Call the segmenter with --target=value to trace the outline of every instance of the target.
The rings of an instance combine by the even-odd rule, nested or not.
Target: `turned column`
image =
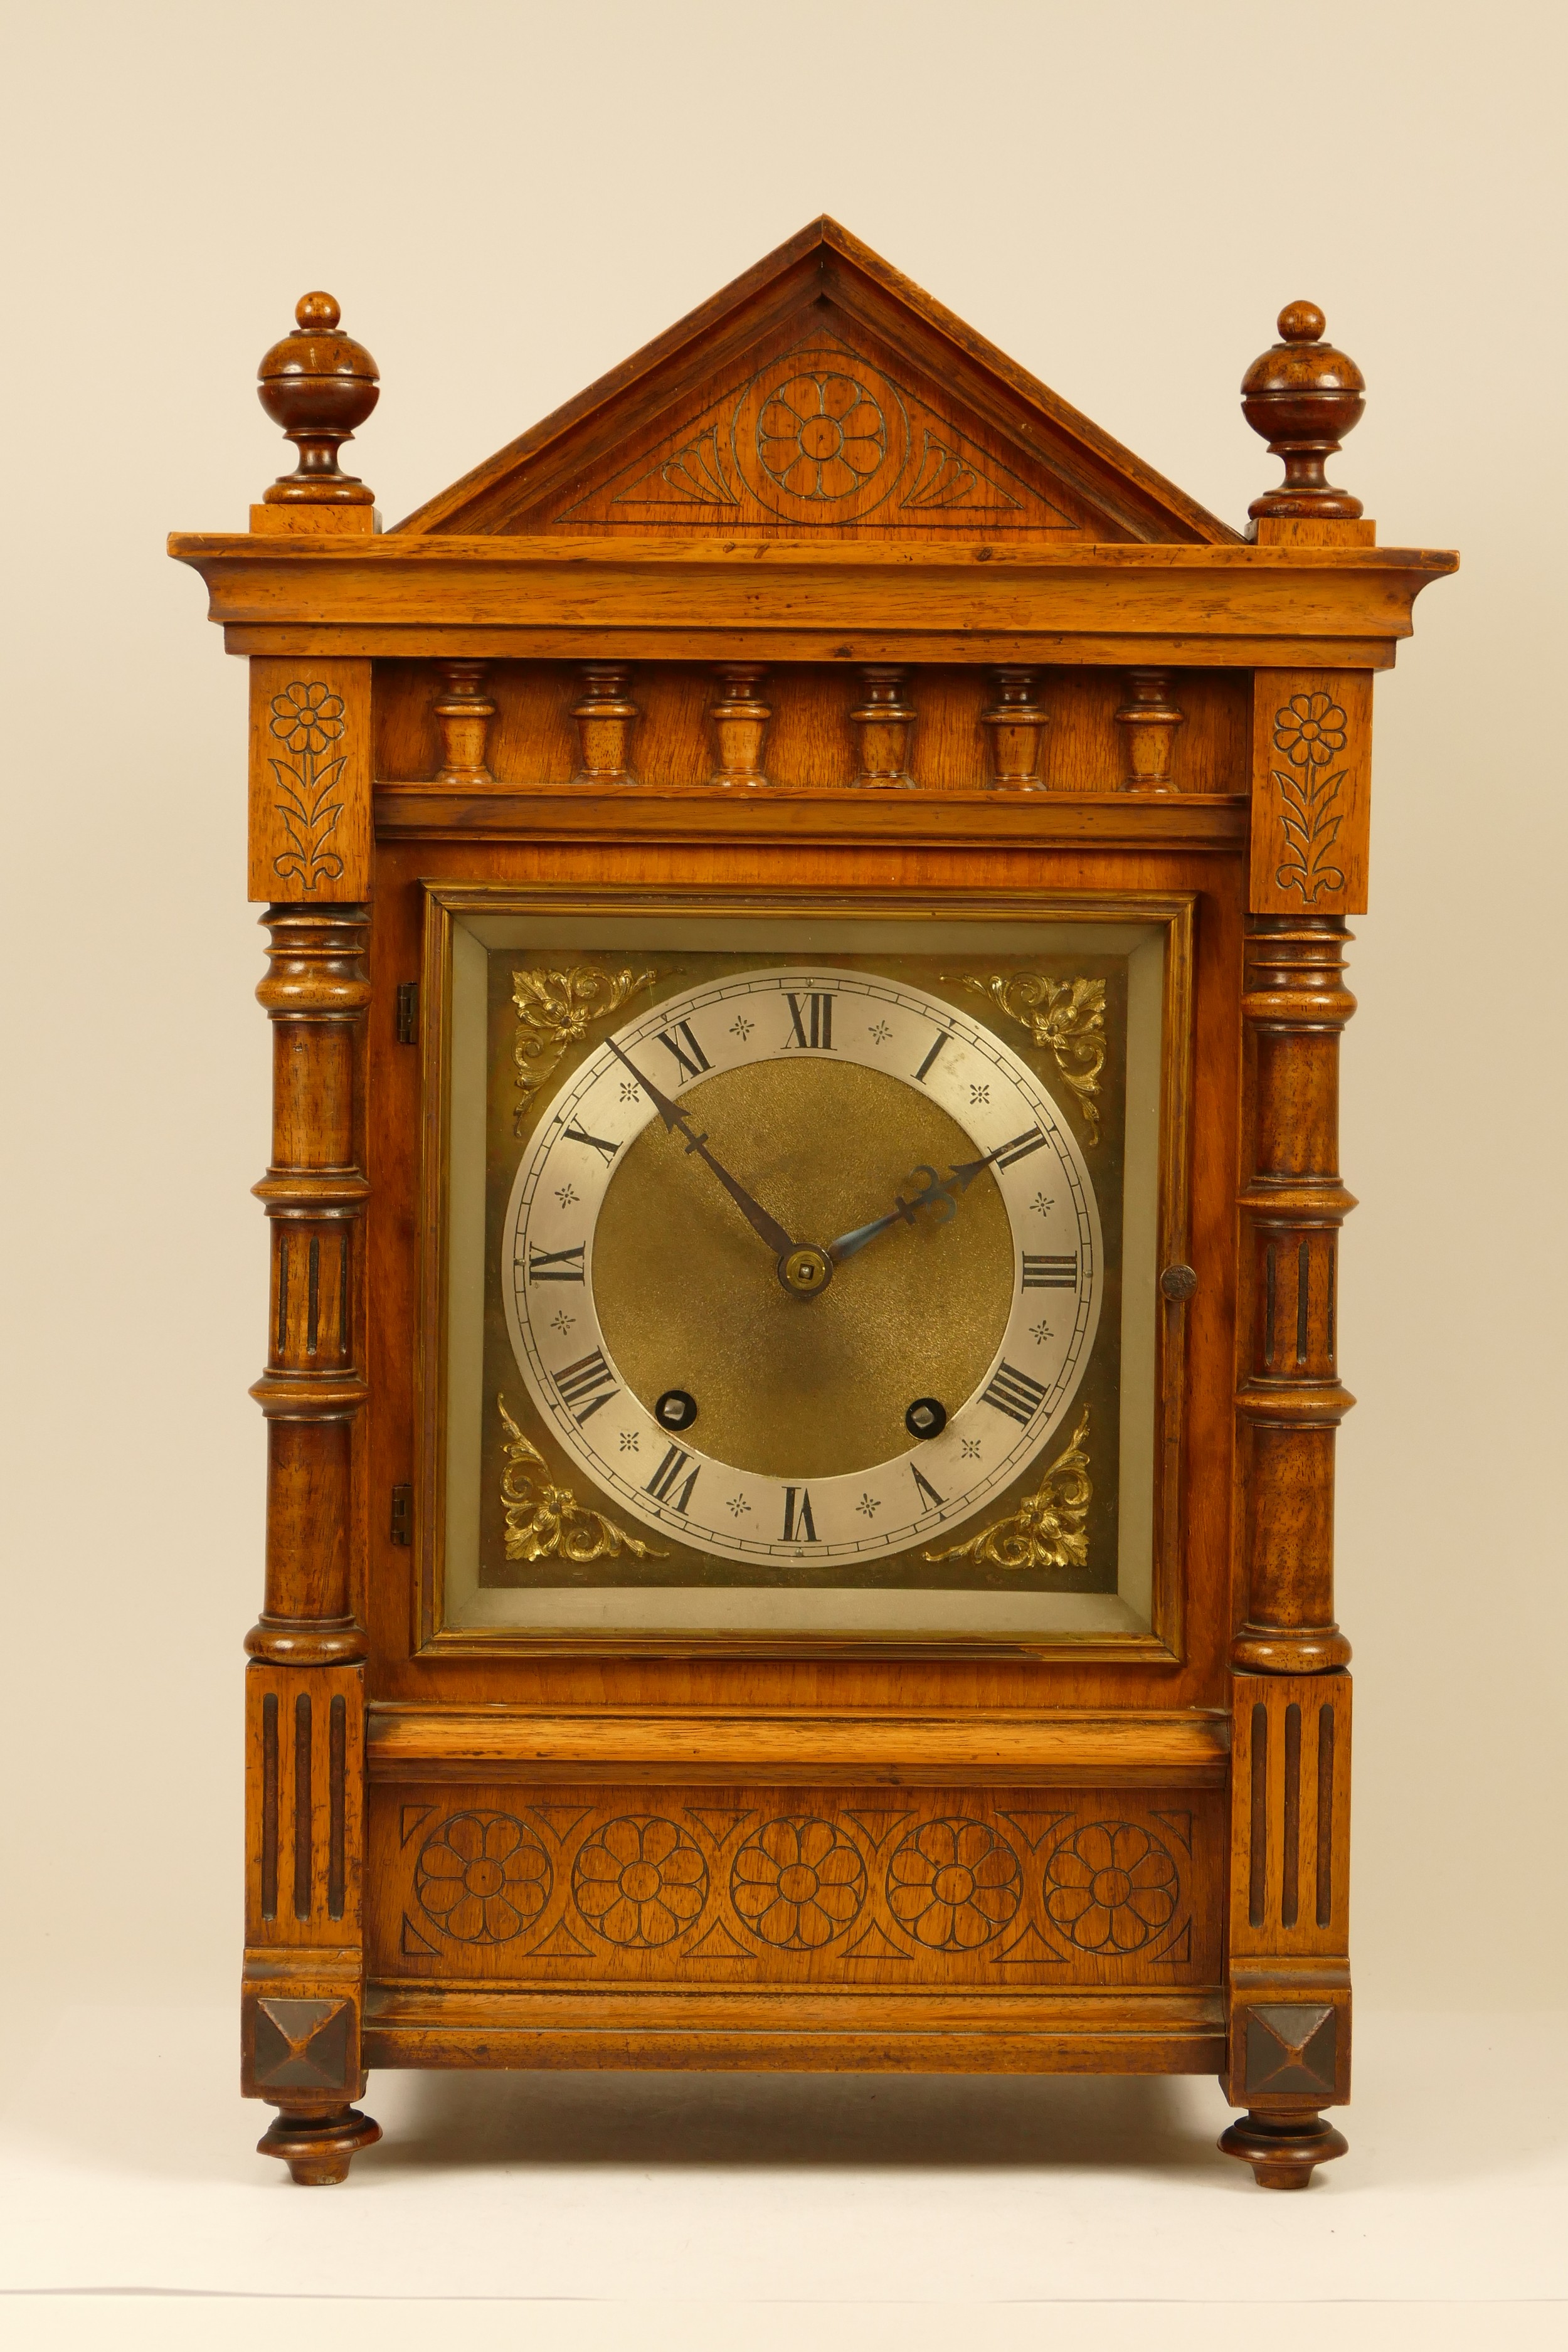
[[[1114,715],[1123,746],[1124,770],[1120,787],[1125,793],[1168,793],[1174,789],[1173,778],[1176,730],[1184,723],[1184,715],[1172,698],[1168,671],[1135,668],[1127,673],[1127,698]]]
[[[914,780],[909,767],[910,741],[918,713],[907,695],[909,671],[902,666],[866,665],[861,669],[863,698],[849,713],[858,748],[858,772],[850,782],[856,789],[914,789]]]
[[[1236,1398],[1247,1462],[1245,1541],[1247,1612],[1230,1651],[1234,1665],[1250,1671],[1310,1674],[1346,1664],[1351,1650],[1332,1617],[1334,1432],[1353,1401],[1338,1379],[1336,1307],[1339,1231],[1354,1201],[1341,1181],[1338,1165],[1339,1037],[1355,1005],[1342,980],[1346,928],[1338,917],[1258,916],[1247,939],[1243,1014],[1253,1074],[1252,1171],[1239,1197],[1247,1360]]]
[[[262,1615],[246,1642],[251,1655],[276,1663],[319,1664],[363,1657],[365,1637],[352,1614],[349,1580],[352,1428],[367,1391],[358,1368],[355,1328],[356,1248],[367,1183],[356,1159],[355,1066],[360,1023],[369,1002],[367,907],[277,906],[263,919],[271,936],[268,970],[257,992],[273,1024],[273,1142],[271,1165],[255,1192],[267,1209],[272,1240],[268,1368],[252,1391],[268,1419],[268,1448],[266,1580]]]
[[[591,662],[580,666],[584,692],[572,712],[579,732],[580,761],[572,783],[595,787],[636,784],[630,761],[631,738],[639,711],[628,693],[629,668],[626,664]]]
[[[1039,699],[1039,669],[1031,667],[1000,666],[989,671],[996,699],[981,713],[981,724],[988,732],[990,753],[989,788],[1004,790],[1042,790],[1041,750],[1049,714]]]
[[[440,665],[445,688],[434,706],[442,734],[443,760],[437,782],[487,786],[494,782],[487,760],[488,729],[497,709],[483,688],[489,664],[485,660],[443,660]]]
[[[1367,672],[1280,668],[1254,675],[1248,908],[1241,1005],[1249,1106],[1239,1201],[1237,1445],[1242,1597],[1232,1644],[1231,1845],[1226,2096],[1247,2111],[1220,2139],[1268,2188],[1304,2189],[1317,2164],[1344,2152],[1345,2141],[1320,2112],[1349,2098],[1352,2024],[1348,1948],[1351,1648],[1334,1620],[1334,1454],[1337,1425],[1352,1401],[1338,1379],[1337,1294],[1340,1225],[1353,1202],[1339,1174],[1339,1040],[1355,1003],[1344,983],[1345,917],[1366,910],[1372,685]],[[1258,541],[1280,547],[1370,544],[1375,535],[1356,500],[1325,482],[1324,461],[1362,415],[1363,379],[1352,362],[1324,340],[1322,312],[1299,301],[1279,314],[1279,341],[1247,372],[1243,413],[1286,464],[1286,482],[1250,506]]]
[[[759,689],[768,672],[764,665],[727,663],[715,666],[717,690],[709,713],[714,740],[715,768],[709,780],[711,786],[753,788],[769,783],[763,764],[763,752],[773,709]]]
[[[251,659],[249,878],[271,945],[258,996],[272,1024],[273,1104],[271,1164],[256,1190],[268,1217],[270,1275],[266,1369],[253,1390],[267,1420],[267,1557],[262,1611],[246,1643],[246,1944],[242,2013],[242,2087],[280,2110],[258,2145],[308,2185],[342,2181],[353,2154],[380,2137],[378,2126],[350,2103],[363,2090],[364,1632],[354,1612],[355,1424],[365,1404],[363,1116],[360,1096],[373,869],[371,663],[363,657],[265,656]],[[333,298],[313,293],[299,304],[296,332],[269,351],[259,373],[262,404],[300,450],[300,466],[251,510],[253,532],[374,533],[372,491],[338,470],[338,446],[375,404],[375,365],[363,346],[341,333]],[[484,715],[478,665],[451,663],[442,719],[448,772],[482,775]]]

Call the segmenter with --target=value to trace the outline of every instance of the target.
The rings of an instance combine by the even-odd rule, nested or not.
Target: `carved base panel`
[[[984,1989],[1218,1985],[1226,1862],[1223,1799],[1219,1791],[749,1789],[522,1785],[382,1785],[371,1790],[370,1974],[384,1982],[583,1988],[921,1989],[971,1993]]]

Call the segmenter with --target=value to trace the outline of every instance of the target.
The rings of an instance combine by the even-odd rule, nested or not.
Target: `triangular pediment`
[[[826,217],[814,223],[681,322],[398,525],[407,534],[736,537],[976,541],[1231,542],[1238,535],[1105,434]]]

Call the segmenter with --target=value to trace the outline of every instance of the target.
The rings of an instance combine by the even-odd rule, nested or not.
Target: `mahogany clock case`
[[[266,906],[274,1072],[266,1415],[269,1500],[264,1610],[248,1637],[244,2087],[279,2110],[261,2145],[307,2183],[336,2181],[378,2127],[353,2104],[380,2064],[1214,2071],[1243,2116],[1221,2142],[1269,2186],[1297,2189],[1345,2144],[1322,2112],[1349,2095],[1349,1647],[1332,1615],[1332,1456],[1337,1421],[1338,1070],[1347,918],[1365,908],[1372,684],[1451,554],[1388,548],[1324,471],[1364,393],[1311,304],[1293,303],[1243,386],[1246,417],[1286,463],[1240,538],[826,219],[391,532],[339,454],[377,401],[375,364],[319,293],[261,363],[261,399],[299,452],[239,534],[175,537],[250,678],[250,895]],[[921,1023],[952,1040],[947,1097],[918,1101],[908,1050]],[[832,1396],[808,1475],[794,1473],[800,1398]],[[802,1151],[802,1108],[837,1149]]]

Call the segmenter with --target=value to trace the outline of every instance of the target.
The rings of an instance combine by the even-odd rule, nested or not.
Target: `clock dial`
[[[752,1563],[874,1559],[939,1537],[1007,1488],[1060,1427],[1088,1361],[1101,1305],[1102,1252],[1095,1196],[1078,1147],[1040,1080],[994,1033],[938,996],[859,971],[799,966],[736,973],[659,1003],[595,1047],[539,1120],[516,1175],[505,1222],[505,1297],[510,1341],[534,1402],[565,1450],[622,1511],[705,1553]]]

